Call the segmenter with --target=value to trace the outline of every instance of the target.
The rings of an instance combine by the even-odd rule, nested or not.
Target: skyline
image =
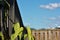
[[[60,0],[52,0],[54,1],[50,0],[17,0],[20,12],[22,17],[23,23],[25,26],[29,26],[28,25],[32,28],[36,29],[47,28],[51,28],[55,27],[60,26],[60,10],[59,12],[60,8]]]

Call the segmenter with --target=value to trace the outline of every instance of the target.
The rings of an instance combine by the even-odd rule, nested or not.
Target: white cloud
[[[56,20],[56,17],[52,17],[50,18],[48,19],[50,20]]]
[[[60,29],[60,26],[58,26],[59,27]]]
[[[58,26],[58,24],[55,24],[55,26]]]
[[[60,18],[60,16],[57,17]]]
[[[60,3],[50,3],[46,5],[40,5],[41,8],[52,9],[59,8],[60,7]]]

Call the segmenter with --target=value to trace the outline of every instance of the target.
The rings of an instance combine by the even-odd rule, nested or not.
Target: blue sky
[[[58,26],[60,26],[60,0],[17,0],[19,8],[22,18],[24,25],[27,26],[29,25],[31,28],[39,29],[44,28],[52,28]]]

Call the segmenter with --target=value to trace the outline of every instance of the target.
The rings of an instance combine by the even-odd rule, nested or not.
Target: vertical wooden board
[[[35,35],[35,39],[38,40],[38,39],[37,36],[38,38],[38,33],[36,29]]]
[[[58,38],[59,36],[58,40],[60,40],[60,29],[59,31],[59,35]]]
[[[39,39],[40,40],[40,31],[38,31],[38,35]]]
[[[45,32],[43,32],[43,40],[45,40]]]
[[[59,34],[59,30],[56,30],[56,40],[60,40],[59,37],[60,39]]]
[[[32,34],[35,38],[35,30],[32,30]]]
[[[49,32],[47,30],[47,40],[49,40]]]
[[[36,39],[39,40],[39,31],[37,29],[36,33],[36,37],[37,35]]]
[[[45,31],[45,40],[47,40],[47,31]]]
[[[43,34],[42,30],[41,32],[40,30],[40,40],[42,40]]]
[[[52,40],[55,40],[55,31],[53,31],[52,36]]]

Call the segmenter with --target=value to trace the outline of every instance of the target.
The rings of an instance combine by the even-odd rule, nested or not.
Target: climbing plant
[[[19,40],[21,40],[23,33],[22,35],[24,28],[22,27],[20,27],[19,23],[14,23],[16,24],[13,24],[14,31],[15,31],[10,37],[11,39],[9,40],[14,40],[18,37],[16,36],[19,36]],[[26,30],[27,30],[27,34],[24,34],[24,40],[25,40],[26,37],[28,37],[28,40],[34,40],[33,35],[32,37],[31,31],[29,27],[27,27]],[[0,32],[1,39],[4,40],[4,36],[2,32]]]

